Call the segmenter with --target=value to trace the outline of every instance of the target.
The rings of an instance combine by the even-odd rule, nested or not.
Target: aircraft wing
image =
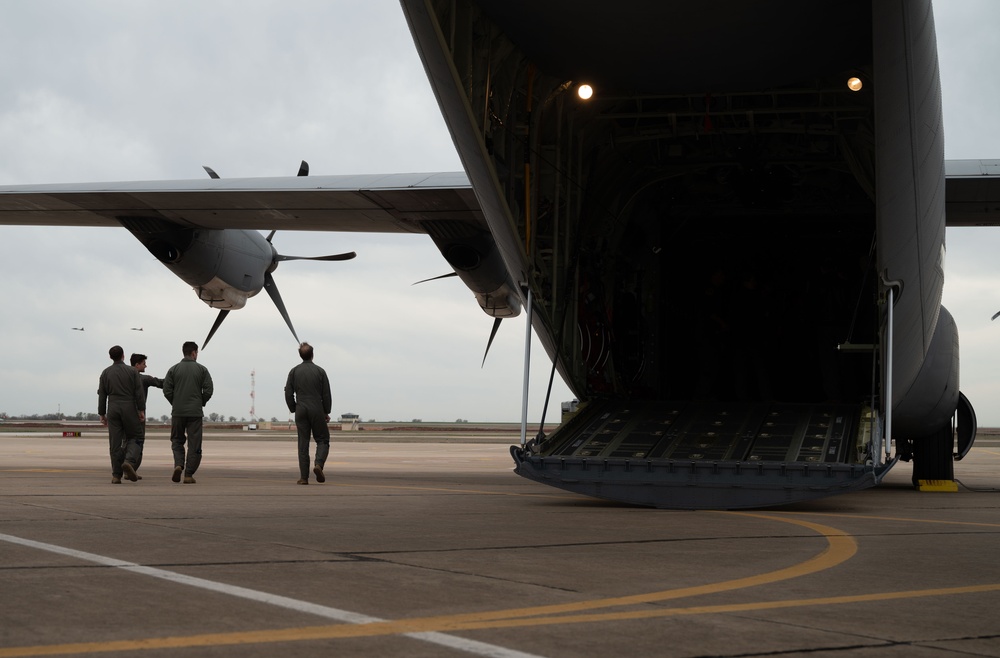
[[[483,215],[464,171],[422,174],[358,175],[137,182],[0,186],[0,225],[120,226],[117,217],[156,216],[186,226],[221,229],[225,228],[368,232],[400,232],[425,233],[421,221],[465,219],[484,225]],[[1000,160],[947,160],[946,165],[946,222],[948,226],[1000,226]]]
[[[425,232],[420,222],[435,219],[447,220],[462,219],[484,224],[483,216],[465,172],[421,174],[359,175],[136,182],[0,186],[0,225],[119,226],[118,216],[155,216],[191,227],[365,232]],[[946,165],[946,222],[948,226],[990,226],[1000,224],[1000,160],[947,160]]]
[[[61,185],[0,186],[0,225],[101,226],[121,226],[117,218],[159,218],[187,227],[215,229],[296,230],[360,232],[395,232],[426,233],[422,222],[433,220],[463,220],[486,225],[471,185],[463,172],[420,174],[360,175],[105,183]]]
[[[946,226],[1000,226],[1000,160],[946,160],[945,164],[946,182]]]

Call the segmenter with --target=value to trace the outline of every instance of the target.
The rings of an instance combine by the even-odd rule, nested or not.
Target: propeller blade
[[[221,310],[214,323],[208,335],[202,345],[202,350],[206,347],[210,340],[214,335],[230,311],[226,309]]]
[[[220,179],[220,177],[212,168],[207,166],[203,166],[203,168],[208,174],[212,179]]]
[[[272,239],[276,232],[276,230],[272,230],[268,235],[265,240],[269,243],[270,243]]]
[[[309,167],[308,163],[304,160],[302,160],[300,166],[297,176],[308,176],[309,172]]]
[[[995,318],[1000,317],[1000,311],[999,311],[993,315],[991,319],[991,321],[997,319]]]
[[[265,274],[265,289],[270,297],[298,343],[301,343],[294,329],[270,271]]]
[[[277,255],[275,258],[276,261],[301,260],[328,261],[344,261],[352,259],[356,257],[356,253],[352,251],[344,253],[325,256],[312,257]]]
[[[452,272],[447,274],[446,274],[435,277],[430,278],[419,281],[410,285],[417,285],[425,282],[447,278],[457,276],[457,272]]]
[[[502,318],[495,318],[491,333],[488,342],[481,367],[483,367],[490,348],[500,325]]]

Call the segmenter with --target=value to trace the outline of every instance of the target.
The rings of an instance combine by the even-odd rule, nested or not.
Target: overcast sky
[[[105,2],[34,0],[3,3],[0,37],[0,185],[202,178],[207,164],[224,177],[294,175],[304,158],[314,175],[454,171],[461,167],[429,88],[399,7],[395,0]],[[278,232],[273,242],[281,254],[316,255],[354,250],[359,257],[344,263],[284,262],[273,274],[300,337],[316,345],[316,361],[331,373],[335,415],[353,411],[365,419],[517,421],[521,414],[524,318],[504,322],[484,368],[479,368],[492,321],[480,311],[470,292],[455,278],[411,287],[412,282],[451,271],[428,237]],[[216,315],[123,229],[0,227],[0,331],[5,347],[0,364],[0,410],[12,414],[96,412],[96,382],[112,344],[149,355],[149,373],[160,376],[179,359],[183,340],[203,341]],[[1000,4],[994,0],[948,0],[935,6],[941,63],[948,158],[1000,158],[1000,75]],[[961,331],[962,388],[977,410],[981,425],[1000,426],[999,325],[989,319],[1000,307],[1000,229],[949,229],[945,300]],[[288,369],[298,362],[295,342],[266,295],[261,294],[229,318],[199,359],[213,374],[217,394],[205,410],[239,418],[251,416],[251,372],[255,372],[257,416],[287,418],[281,392]],[[534,342],[528,418],[539,419],[551,363]],[[557,377],[547,418],[557,421],[559,402],[573,397]],[[151,416],[169,414],[169,404],[154,390],[148,406]]]

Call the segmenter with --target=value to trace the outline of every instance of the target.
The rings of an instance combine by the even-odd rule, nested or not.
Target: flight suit
[[[121,361],[117,361],[101,373],[98,392],[99,397],[98,414],[106,417],[109,434],[109,448],[113,477],[121,479],[123,472],[123,461],[136,466],[141,457],[141,447],[137,441],[142,434],[138,411],[145,411],[145,398],[139,374],[135,369]]]
[[[310,361],[304,361],[289,372],[284,391],[287,407],[295,416],[298,440],[298,450],[300,477],[308,481],[310,460],[310,432],[316,443],[315,465],[322,471],[330,450],[330,431],[327,423],[329,414],[332,408],[332,399],[329,380],[325,370]]]
[[[186,477],[192,477],[200,465],[202,457],[203,422],[203,408],[213,395],[214,387],[209,370],[192,358],[186,357],[169,369],[163,381],[163,393],[172,406],[171,443],[175,466],[182,469]],[[188,447],[185,453],[185,441]]]

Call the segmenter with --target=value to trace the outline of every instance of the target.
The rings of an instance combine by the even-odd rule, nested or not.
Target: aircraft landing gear
[[[921,480],[941,480],[950,481],[954,480],[954,435],[950,424],[932,434],[912,442],[912,449],[913,469],[912,482],[915,487],[919,486]]]

